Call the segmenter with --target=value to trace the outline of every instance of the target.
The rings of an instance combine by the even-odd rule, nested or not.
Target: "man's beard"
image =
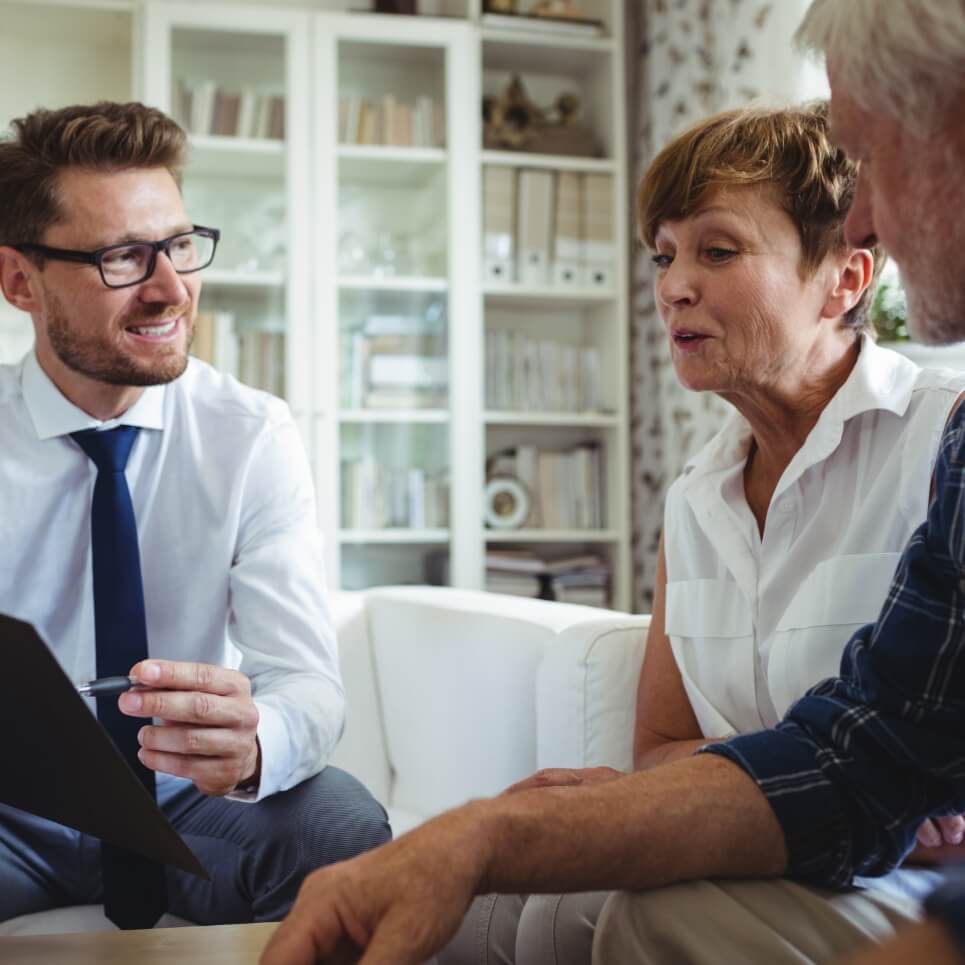
[[[143,387],[171,382],[181,376],[187,367],[187,353],[193,340],[195,327],[189,302],[173,311],[168,307],[153,312],[149,310],[121,320],[121,329],[132,325],[155,323],[181,315],[187,328],[186,348],[182,353],[169,346],[169,350],[150,360],[134,358],[123,353],[116,342],[106,335],[96,337],[79,335],[72,327],[59,300],[48,295],[47,337],[54,352],[65,366],[90,379],[112,385]]]

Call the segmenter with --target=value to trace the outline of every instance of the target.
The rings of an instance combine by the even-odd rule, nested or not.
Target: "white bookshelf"
[[[447,291],[449,287],[448,279],[442,277],[396,276],[383,277],[371,276],[339,276],[336,280],[337,287],[342,289],[360,291],[409,292],[437,292],[442,293]]]
[[[494,29],[481,25],[482,0],[422,0],[442,16],[401,17],[341,12],[363,0],[284,0],[270,4],[238,0],[0,0],[0,109],[7,120],[40,105],[137,97],[177,115],[183,102],[179,84],[284,97],[284,137],[235,136],[194,129],[184,194],[192,219],[223,231],[217,262],[206,272],[202,306],[218,326],[230,318],[232,336],[283,347],[281,385],[302,432],[313,465],[330,583],[352,588],[387,582],[422,582],[444,555],[452,585],[483,588],[487,547],[528,549],[551,556],[598,551],[612,568],[611,605],[630,606],[628,412],[627,184],[623,48],[623,3],[618,0],[583,0],[586,14],[606,21],[605,35],[588,37]],[[482,176],[486,165],[608,177],[612,186],[614,259],[611,285],[601,287],[487,283],[482,266]],[[602,453],[604,525],[591,529],[486,529],[482,519],[487,459],[516,444],[557,451],[592,445]],[[489,406],[484,392],[486,334],[497,330],[595,348],[599,354],[606,397],[599,411],[543,411]],[[499,93],[518,72],[535,102],[548,105],[562,91],[577,92],[600,146],[600,157],[581,157],[481,149],[481,97]],[[352,353],[371,318],[422,317],[437,360],[426,369],[429,385],[444,365],[448,380],[442,397],[427,404],[369,405],[358,394]],[[446,502],[445,520],[429,520],[418,498],[408,508],[410,525],[347,526],[343,508],[343,463],[372,462],[391,475],[413,471]],[[351,93],[384,105],[386,93],[414,108],[420,95],[439,105],[444,136],[428,146],[347,142],[339,97]],[[19,323],[0,310],[0,353]]]
[[[447,410],[415,409],[402,409],[375,411],[371,410],[355,410],[342,408],[339,412],[339,421],[346,423],[374,424],[383,423],[424,423],[429,424],[446,423],[449,419],[449,414]]]
[[[341,530],[338,535],[339,542],[345,544],[363,545],[374,544],[412,544],[435,545],[447,543],[450,537],[450,531],[441,529],[403,529],[384,528],[376,530],[355,529],[351,530]]]
[[[212,268],[205,271],[204,284],[207,289],[213,288],[246,289],[280,289],[285,283],[285,275],[279,271],[267,271],[221,270]]]
[[[530,530],[504,531],[487,531],[485,539],[490,543],[569,544],[583,544],[589,542],[608,544],[618,544],[622,537],[618,532],[611,530],[594,530],[576,529],[562,530],[532,529]]]
[[[524,152],[485,150],[481,154],[481,163],[515,167],[536,167],[559,171],[573,171],[589,173],[613,174],[617,168],[617,162],[609,158],[591,158],[544,154],[535,155]]]
[[[540,426],[606,428],[617,428],[620,424],[620,416],[585,412],[522,412],[489,410],[484,413],[485,422],[490,425],[525,426]]]
[[[101,0],[79,3],[68,0],[0,0],[0,129],[5,129],[12,120],[38,107],[58,108],[74,103],[104,99],[130,100],[134,89],[134,4],[125,0]],[[33,344],[33,329],[29,316],[12,308],[0,296],[0,363],[16,362]]]

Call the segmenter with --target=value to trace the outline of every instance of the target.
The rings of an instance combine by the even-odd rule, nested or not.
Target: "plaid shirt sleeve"
[[[935,473],[935,492],[926,519],[905,549],[877,623],[858,630],[845,647],[839,677],[822,681],[793,706],[775,730],[741,736],[702,750],[729,758],[748,773],[765,794],[783,830],[789,857],[787,875],[813,884],[838,888],[847,886],[855,875],[878,876],[896,868],[912,845],[918,825],[927,816],[965,812],[965,408],[957,409],[943,433]]]

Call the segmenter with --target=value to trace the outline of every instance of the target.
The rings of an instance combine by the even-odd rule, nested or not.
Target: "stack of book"
[[[192,134],[226,136],[244,138],[265,138],[283,140],[285,136],[285,119],[286,105],[284,95],[260,93],[248,87],[240,91],[225,90],[210,80],[193,86],[182,80],[178,85],[176,115],[182,125]]]
[[[401,467],[384,465],[369,456],[359,460],[342,462],[342,523],[346,529],[376,530],[387,528],[432,529],[448,527],[449,484],[447,472],[432,472],[420,467]]]
[[[486,165],[483,172],[484,276],[491,283],[517,282],[525,285],[542,286],[611,288],[614,283],[614,261],[615,243],[611,175]]]
[[[354,144],[417,147],[442,147],[445,143],[444,117],[441,105],[428,96],[422,94],[411,104],[398,100],[391,94],[386,94],[378,101],[365,98],[358,94],[347,94],[339,96],[339,141],[343,144]]]
[[[285,395],[285,338],[282,332],[260,329],[248,329],[240,332],[238,339],[238,367],[237,376],[242,382],[281,397]]]
[[[416,316],[374,314],[368,317],[358,330],[351,335],[348,404],[350,408],[437,408],[446,406],[448,392],[448,359],[445,336],[427,330],[425,320]]]
[[[596,348],[552,340],[532,338],[506,329],[487,330],[485,344],[485,381],[486,403],[490,409],[550,412],[602,412],[606,410],[603,394],[600,351]]]
[[[485,587],[488,591],[603,607],[608,606],[610,573],[609,564],[600,554],[590,552],[549,559],[525,549],[491,549],[487,550]]]
[[[233,313],[224,311],[199,311],[196,316],[195,331],[191,349],[193,355],[220,370],[237,377],[238,367],[239,341],[235,329],[235,319]]]
[[[560,529],[601,529],[604,525],[604,507],[601,446],[598,442],[582,443],[566,451],[540,450],[530,445],[522,445],[500,452],[489,460],[486,471],[491,479],[502,475],[514,477],[526,488],[530,497],[530,512],[520,525],[525,528]]]

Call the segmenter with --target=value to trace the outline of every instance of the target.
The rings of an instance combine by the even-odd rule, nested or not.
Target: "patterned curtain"
[[[792,51],[791,37],[810,0],[627,0],[628,130],[632,132],[630,170],[636,172],[635,187],[654,154],[675,135],[703,116],[751,102],[791,103],[823,94],[823,71],[803,61]],[[641,613],[651,611],[656,553],[662,523],[665,492],[686,461],[717,431],[728,405],[712,394],[686,392],[676,381],[663,326],[654,306],[652,265],[647,252],[638,249],[632,260],[631,323],[631,450],[634,578],[634,608]]]

